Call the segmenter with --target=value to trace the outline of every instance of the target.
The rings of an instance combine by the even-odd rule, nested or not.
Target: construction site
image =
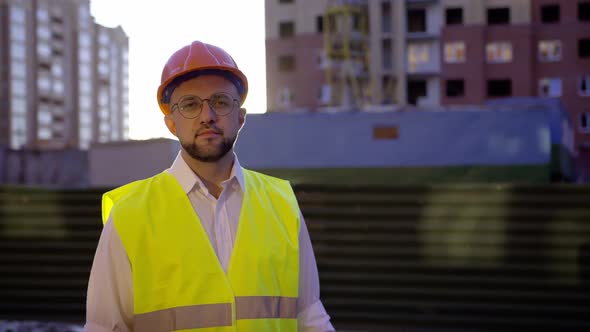
[[[319,273],[321,300],[337,331],[486,332],[515,331],[589,331],[590,327],[590,141],[586,131],[586,88],[582,88],[590,63],[586,57],[565,54],[549,64],[541,58],[541,42],[546,46],[548,30],[558,31],[551,38],[577,45],[579,36],[590,33],[590,25],[582,14],[588,1],[496,0],[266,0],[267,114],[249,114],[234,149],[243,167],[290,181],[310,234]],[[62,166],[49,155],[29,153],[20,159],[15,151],[6,152],[9,164],[0,167],[0,322],[14,320],[71,323],[70,331],[80,331],[85,319],[88,278],[101,230],[101,197],[107,190],[150,176],[170,166],[180,146],[177,140],[158,139],[94,144],[87,151],[66,154],[72,162]],[[554,2],[561,6],[561,15],[574,17],[555,22]],[[561,71],[558,95],[554,90],[556,78],[548,70]],[[35,164],[51,164],[52,178]],[[17,330],[14,325],[6,325],[4,332]],[[114,171],[112,160],[119,161]]]

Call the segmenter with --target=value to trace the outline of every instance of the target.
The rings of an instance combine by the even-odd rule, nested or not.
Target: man
[[[85,332],[117,331],[292,331],[334,331],[329,318],[319,298],[319,284],[316,264],[308,233],[294,194],[288,182],[243,169],[233,151],[234,142],[245,121],[245,109],[241,108],[248,91],[247,78],[239,69],[230,55],[216,46],[196,41],[174,53],[164,68],[157,98],[167,127],[179,140],[182,148],[170,168],[152,178],[134,182],[106,193],[103,198],[103,221],[105,225],[99,241],[89,280]]]

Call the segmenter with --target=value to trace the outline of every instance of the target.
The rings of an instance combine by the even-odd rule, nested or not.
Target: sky
[[[166,128],[157,103],[156,91],[159,85],[162,69],[171,54],[194,40],[198,40],[218,46],[230,53],[249,80],[249,93],[244,106],[249,113],[264,113],[266,109],[266,86],[264,4],[264,0],[91,0],[91,12],[97,23],[109,27],[121,26],[129,38],[129,113],[130,139],[144,139],[162,137],[173,138]]]

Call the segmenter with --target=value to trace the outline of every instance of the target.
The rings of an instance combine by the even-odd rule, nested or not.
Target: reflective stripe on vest
[[[178,330],[228,326],[232,325],[232,317],[231,303],[225,304],[214,304],[179,307],[136,315],[134,321],[134,326],[137,331],[166,332]],[[236,319],[255,319],[274,318],[295,319],[297,316],[297,298],[264,296],[236,297]]]
[[[292,319],[297,318],[297,298],[282,297],[274,296],[246,296],[242,297],[236,297],[236,319],[251,319],[274,318],[279,318]]]
[[[134,308],[135,320],[138,331],[167,331],[184,330],[191,331],[204,328],[208,331],[297,331],[297,306],[299,271],[299,210],[295,196],[288,182],[244,169],[245,188],[241,213],[233,251],[227,271],[224,271],[202,225],[182,187],[170,173],[164,172],[151,178],[116,189],[106,194],[103,201],[103,215],[106,220],[110,213],[116,230],[120,237],[131,264],[133,273]]]

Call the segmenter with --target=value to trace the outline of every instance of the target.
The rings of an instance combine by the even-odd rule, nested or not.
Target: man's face
[[[170,104],[172,113],[165,117],[166,125],[173,134],[177,136],[184,151],[192,158],[202,162],[217,162],[233,150],[233,146],[245,118],[245,111],[239,107],[238,102],[233,103],[233,110],[227,115],[218,115],[210,107],[207,101],[203,102],[201,111],[196,118],[188,119],[183,116],[177,107],[172,106],[190,95],[197,96],[202,99],[207,99],[213,94],[222,92],[228,94],[234,99],[240,99],[237,89],[230,81],[222,77],[213,75],[206,75],[197,77],[184,82],[177,87],[171,95]]]

